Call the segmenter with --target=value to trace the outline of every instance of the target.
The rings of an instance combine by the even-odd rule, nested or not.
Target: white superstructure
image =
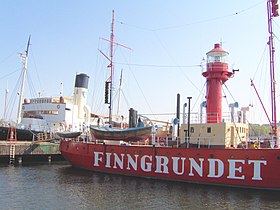
[[[37,131],[45,131],[49,132],[64,131],[85,131],[90,123],[91,110],[87,103],[88,82],[89,76],[85,74],[81,73],[76,75],[76,79],[75,83],[73,99],[61,96],[59,97],[49,97],[33,98],[29,100],[25,99],[22,105],[22,119],[20,125],[21,128],[25,128]]]

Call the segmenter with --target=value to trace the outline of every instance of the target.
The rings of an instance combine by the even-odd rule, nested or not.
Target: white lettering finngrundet
[[[262,180],[262,168],[267,165],[267,160],[253,160],[233,159],[229,159],[225,161],[218,159],[210,158],[208,159],[200,158],[197,160],[191,157],[174,157],[158,156],[154,156],[154,161],[152,155],[144,155],[140,157],[136,154],[132,156],[129,154],[104,153],[102,152],[94,152],[93,161],[93,167],[104,167],[110,169],[119,169],[127,171],[134,171],[153,172],[157,174],[168,174],[172,173],[178,176],[182,176],[195,177],[197,176],[202,177],[206,176],[209,178],[217,179],[225,175],[225,167],[228,167],[226,178],[229,179],[243,180],[246,178],[253,180]],[[245,177],[244,168],[250,166],[254,166],[249,168],[252,170],[252,177]]]

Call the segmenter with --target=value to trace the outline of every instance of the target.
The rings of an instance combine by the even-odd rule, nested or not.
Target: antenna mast
[[[22,108],[23,98],[24,88],[26,77],[27,65],[28,59],[28,55],[30,43],[31,35],[29,35],[28,43],[27,44],[27,48],[25,52],[20,54],[23,64],[22,74],[22,79],[21,88],[19,94],[19,101],[17,117],[17,124],[21,122],[21,116]]]

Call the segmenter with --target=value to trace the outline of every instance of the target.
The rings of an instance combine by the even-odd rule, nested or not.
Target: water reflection
[[[116,175],[105,174],[80,170],[70,167],[61,169],[61,173],[72,178],[63,184],[71,183],[69,184],[77,183],[76,188],[82,197],[87,197],[86,201],[88,205],[98,208],[105,208],[110,209],[118,207],[125,209],[129,208],[150,209],[158,209],[156,208],[167,209],[195,208],[202,209],[235,209],[244,208],[248,209],[263,208],[273,209],[280,208],[280,202],[276,193],[272,191],[265,191],[250,189],[244,189],[210,186],[192,184],[166,181]]]
[[[117,175],[106,174],[75,169],[65,162],[58,162],[49,164],[26,164],[22,166],[10,167],[0,167],[0,197],[1,209],[280,209],[280,201],[278,197],[278,192],[210,186],[183,183],[148,179]]]

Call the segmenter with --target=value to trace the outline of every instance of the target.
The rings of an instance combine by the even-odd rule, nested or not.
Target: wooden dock
[[[50,162],[56,160],[63,160],[63,158],[59,150],[59,143],[45,142],[38,142],[18,141],[0,141],[0,162],[2,163],[13,164],[20,164],[24,162],[37,161],[46,161]]]

